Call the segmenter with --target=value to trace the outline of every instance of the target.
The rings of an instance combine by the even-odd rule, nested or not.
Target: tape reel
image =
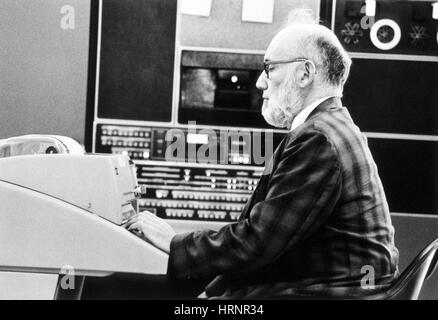
[[[401,30],[399,25],[394,20],[388,19],[382,19],[375,22],[372,27],[370,31],[370,38],[374,46],[381,50],[390,50],[397,46],[401,39]]]

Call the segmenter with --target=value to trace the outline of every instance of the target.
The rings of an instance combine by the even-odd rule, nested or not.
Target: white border
[[[178,112],[180,80],[180,75],[181,53],[180,47],[181,41],[181,34],[182,14],[180,11],[181,1],[177,0],[176,20],[175,43],[174,63],[173,80],[173,96],[171,114],[171,123],[176,124],[177,122]]]
[[[331,29],[334,33],[335,29],[335,25],[336,9],[336,1],[338,0],[333,0],[332,3],[332,8],[331,25]],[[326,1],[328,0],[324,0]]]
[[[407,61],[422,62],[438,62],[438,56],[415,55],[397,54],[386,54],[378,53],[358,52],[348,52],[349,56],[354,59],[354,58],[358,59],[391,60]]]
[[[98,30],[96,60],[96,69],[95,86],[94,109],[93,129],[92,132],[92,152],[95,153],[96,141],[96,134],[97,136],[96,127],[97,114],[98,98],[99,88],[100,66],[100,61],[101,43],[102,11],[102,0],[99,0],[98,21]]]
[[[432,135],[410,134],[403,134],[393,133],[371,132],[362,132],[369,138],[375,138],[393,140],[404,140],[425,141],[429,141],[438,142],[438,135]]]

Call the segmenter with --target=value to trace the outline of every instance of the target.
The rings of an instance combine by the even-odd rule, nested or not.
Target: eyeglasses
[[[295,58],[297,59],[284,60],[280,60],[264,62],[264,70],[268,79],[269,79],[269,71],[270,65],[281,64],[298,62],[307,61],[311,62],[314,66],[314,63],[308,59],[306,58]]]

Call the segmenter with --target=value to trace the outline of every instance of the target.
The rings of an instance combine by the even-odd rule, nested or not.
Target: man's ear
[[[314,64],[314,63],[309,60],[308,60],[304,62],[304,63],[297,74],[298,78],[298,85],[302,88],[304,88],[311,84],[314,80],[314,77],[316,73],[316,68]]]

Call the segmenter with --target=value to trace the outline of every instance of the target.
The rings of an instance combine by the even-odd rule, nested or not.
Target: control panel
[[[261,170],[225,169],[216,169],[160,166],[138,165],[138,172],[139,182],[147,186],[147,192],[144,198],[139,201],[140,209],[150,211],[163,218],[223,221],[233,221],[237,220],[246,202],[255,188],[262,173]]]
[[[96,148],[95,152],[112,153],[124,153],[134,160],[147,160],[170,161],[224,165],[235,165],[264,166],[273,154],[274,147],[282,138],[284,134],[275,133],[271,130],[252,131],[245,129],[221,129],[199,128],[188,126],[179,128],[175,127],[155,127],[105,124],[98,124],[96,130],[97,134],[95,144]]]
[[[186,126],[179,127],[118,125],[101,123],[96,125],[95,152],[127,155],[135,162],[139,184],[146,187],[146,192],[138,202],[140,210],[147,210],[162,218],[171,219],[232,222],[238,219],[248,199],[256,188],[265,166],[270,159],[275,147],[285,134],[265,130],[256,132],[252,130],[197,128]]]

